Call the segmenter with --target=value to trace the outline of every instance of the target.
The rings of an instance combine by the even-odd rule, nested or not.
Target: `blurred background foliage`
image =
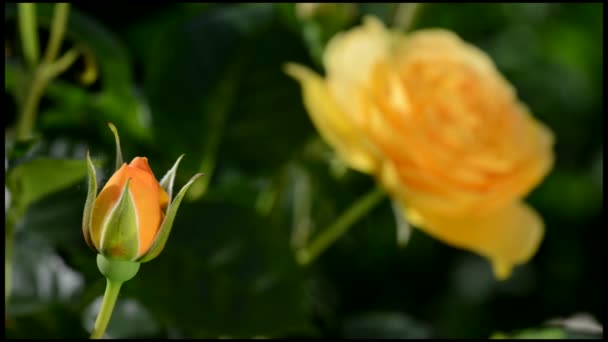
[[[82,52],[76,63],[50,84],[43,95],[35,127],[36,139],[25,142],[15,141],[18,88],[24,74],[15,4],[5,4],[5,222],[14,229],[12,294],[4,312],[7,338],[86,337],[94,322],[105,283],[81,234],[80,226],[86,191],[83,162],[87,148],[102,169],[100,180],[107,180],[113,167],[114,143],[106,122],[114,122],[120,133],[125,159],[146,155],[158,178],[182,152],[186,154],[176,178],[178,188],[195,172],[205,172],[204,181],[196,182],[181,209],[163,256],[143,265],[137,277],[125,284],[106,335],[116,338],[313,337],[372,338],[600,337],[602,332],[584,334],[568,325],[546,326],[548,320],[584,312],[603,323],[603,266],[601,229],[603,202],[603,4],[423,4],[416,14],[413,28],[438,27],[449,28],[491,55],[501,72],[514,84],[522,101],[556,133],[556,167],[527,200],[544,216],[547,234],[536,256],[504,282],[494,281],[489,264],[478,256],[445,245],[415,229],[406,247],[397,247],[394,217],[388,199],[367,215],[308,268],[295,262],[293,248],[303,245],[374,185],[370,178],[337,164],[331,150],[320,140],[303,107],[298,85],[281,71],[282,64],[291,60],[319,69],[323,46],[332,35],[360,23],[363,16],[371,13],[392,26],[397,4],[209,4],[156,2],[117,6],[80,2],[72,5],[61,52],[78,45]],[[54,6],[40,3],[36,7],[42,48],[47,39]]]

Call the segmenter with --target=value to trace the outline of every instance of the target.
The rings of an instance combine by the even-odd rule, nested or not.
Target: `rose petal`
[[[352,121],[337,106],[324,81],[319,75],[307,68],[299,65],[290,63],[286,67],[286,72],[301,83],[303,90],[304,103],[312,119],[323,138],[336,149],[343,159],[353,168],[366,173],[374,172],[377,166],[377,154],[374,149],[360,132]]]
[[[510,276],[512,269],[515,265],[527,262],[538,249],[544,233],[544,228],[542,220],[534,210],[522,202],[514,202],[514,203],[492,214],[479,217],[470,216],[465,218],[445,217],[417,211],[409,208],[405,209],[406,216],[410,222],[430,235],[450,245],[472,251],[486,257],[491,260],[495,275],[499,279],[505,279]]]
[[[100,248],[99,243],[102,228],[110,211],[115,205],[126,182],[127,178],[131,178],[130,190],[137,210],[138,223],[140,243],[139,254],[145,252],[150,246],[160,226],[162,215],[161,209],[158,204],[161,203],[161,193],[165,194],[147,166],[147,162],[144,158],[136,159],[132,162],[135,166],[124,164],[108,181],[97,197],[93,210],[92,227],[93,240],[96,248]]]

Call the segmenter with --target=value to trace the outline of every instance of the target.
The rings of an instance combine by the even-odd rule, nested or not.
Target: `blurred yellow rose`
[[[324,53],[325,79],[302,65],[288,64],[285,71],[302,84],[304,102],[313,122],[322,136],[353,169],[374,175],[400,205],[409,222],[445,243],[478,253],[491,261],[497,279],[507,278],[514,266],[528,261],[539,247],[544,231],[542,219],[521,200],[551,169],[553,162],[553,135],[549,129],[533,118],[525,106],[519,102],[514,89],[501,75],[487,55],[449,31],[441,29],[425,29],[406,35],[387,30],[377,18],[367,17],[362,26],[337,35],[328,44]]]

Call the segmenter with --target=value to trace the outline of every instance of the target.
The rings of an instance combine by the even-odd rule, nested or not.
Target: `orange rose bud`
[[[87,153],[89,176],[89,192],[85,206],[83,222],[83,231],[87,244],[108,259],[128,261],[138,261],[142,262],[150,260],[157,256],[163,249],[167,239],[177,210],[183,196],[191,184],[200,174],[194,176],[182,189],[172,203],[170,198],[176,170],[182,157],[178,158],[174,166],[160,182],[157,181],[145,157],[135,157],[130,164],[122,163],[118,136],[113,126],[111,126],[116,138],[117,148],[117,165],[121,165],[111,177],[97,196],[95,169]]]
[[[168,195],[156,180],[148,165],[147,158],[143,157],[136,157],[129,165],[125,163],[108,181],[96,199],[93,209],[91,224],[92,242],[97,250],[118,259],[132,260],[144,254],[150,247],[160,227],[168,201]],[[120,215],[125,216],[114,226],[109,226],[112,222],[112,215]],[[126,201],[123,208],[118,208],[122,201]],[[112,231],[121,231],[113,235]]]
[[[405,35],[387,30],[377,18],[366,17],[363,25],[333,37],[327,45],[323,58],[326,74],[325,78],[302,65],[288,64],[285,71],[302,84],[304,104],[320,134],[353,169],[373,175],[390,193],[398,210],[413,225],[448,244],[473,251],[491,260],[497,278],[507,278],[513,267],[529,260],[538,248],[544,232],[542,219],[521,200],[547,175],[553,164],[553,134],[546,126],[534,119],[526,107],[518,101],[515,90],[499,72],[487,54],[462,40],[452,32],[440,29],[425,29]]]

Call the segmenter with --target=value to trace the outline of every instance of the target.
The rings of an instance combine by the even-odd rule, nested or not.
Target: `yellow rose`
[[[449,31],[438,29],[427,29],[404,35],[388,31],[377,18],[367,17],[362,26],[337,35],[328,43],[323,60],[326,71],[325,79],[304,66],[288,63],[286,71],[302,84],[304,104],[320,134],[352,168],[375,176],[401,206],[409,222],[447,244],[470,250],[490,259],[497,278],[503,279],[509,276],[514,265],[528,261],[538,248],[544,232],[542,219],[521,200],[551,169],[553,162],[553,136],[550,130],[533,118],[525,106],[519,102],[514,89],[501,75],[487,55]]]

